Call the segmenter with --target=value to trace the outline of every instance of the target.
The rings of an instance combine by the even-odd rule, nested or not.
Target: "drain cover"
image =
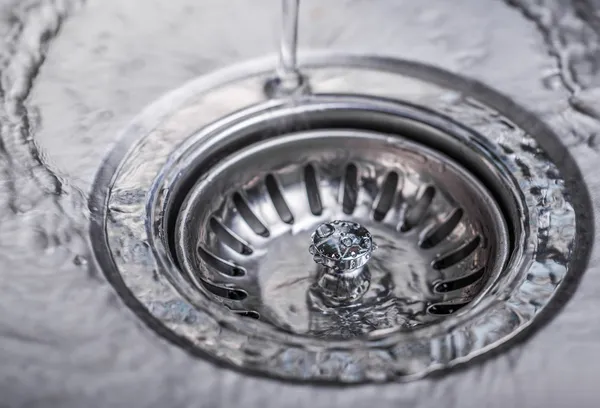
[[[508,340],[529,326],[586,256],[576,239],[585,205],[570,195],[564,179],[579,180],[575,167],[560,168],[530,132],[518,121],[525,114],[517,110],[504,115],[490,102],[500,97],[488,90],[482,98],[468,93],[472,87],[448,74],[417,65],[386,60],[334,57],[314,60],[306,68],[313,93],[290,100],[268,99],[263,90],[270,76],[269,64],[258,63],[194,82],[148,109],[127,131],[97,179],[94,232],[98,260],[121,295],[149,325],[188,350],[251,371],[287,379],[356,382],[415,378],[468,360]]]
[[[282,330],[322,337],[351,337],[380,329],[411,328],[438,320],[469,303],[490,282],[497,278],[507,260],[508,235],[501,211],[483,185],[449,158],[398,136],[371,132],[339,129],[303,132],[275,137],[230,155],[207,173],[190,191],[177,216],[175,247],[185,275],[206,295],[236,311],[250,312]],[[323,302],[339,304],[337,308],[323,311],[309,289],[313,284],[320,288]],[[371,247],[371,233],[379,247],[368,264]],[[267,119],[256,131],[260,133],[274,125]],[[313,258],[330,269],[330,273],[320,272]],[[359,235],[366,239],[367,248],[355,243]],[[311,121],[311,112],[305,112],[304,125]],[[341,246],[347,242],[350,252],[341,252]],[[322,222],[339,219],[350,220],[346,222]],[[375,309],[378,313],[366,318]]]

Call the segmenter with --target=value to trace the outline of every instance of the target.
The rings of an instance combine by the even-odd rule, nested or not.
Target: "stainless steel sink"
[[[170,2],[37,0],[4,3],[2,27],[2,169],[0,254],[5,259],[0,290],[0,393],[6,406],[231,406],[235,404],[285,406],[377,405],[447,406],[596,406],[600,324],[596,324],[595,224],[598,115],[595,87],[599,28],[593,1],[460,1],[395,1],[305,0],[301,6],[300,62],[305,88],[291,97],[272,92],[280,2],[174,0]]]

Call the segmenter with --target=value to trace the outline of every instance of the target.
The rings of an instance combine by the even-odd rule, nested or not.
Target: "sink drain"
[[[509,248],[508,234],[501,210],[481,183],[448,157],[396,135],[346,129],[299,132],[273,137],[231,154],[212,168],[189,192],[181,208],[176,208],[175,246],[182,271],[207,296],[233,310],[251,314],[285,331],[324,337],[352,337],[382,329],[411,328],[435,321],[456,311],[473,300],[488,283],[497,279],[506,261]],[[340,123],[352,124],[352,109],[337,109],[318,99],[311,101],[321,105],[318,115],[334,111]],[[260,121],[260,115],[251,115],[255,133],[261,135],[275,127],[268,112]],[[339,308],[323,308],[310,289],[315,284],[328,303],[336,303]],[[310,127],[311,111],[301,112],[304,127]],[[373,239],[379,248],[366,265]],[[312,257],[332,271],[321,273]],[[337,237],[339,244],[321,239]],[[341,223],[322,223],[339,219],[348,220]],[[350,252],[343,252],[341,247],[345,242]],[[376,308],[376,315],[365,318]],[[366,115],[362,125],[368,126]],[[297,120],[283,119],[291,124]],[[326,234],[331,227],[333,236]],[[237,139],[234,133],[227,138]]]
[[[264,90],[271,64],[260,62],[191,83],[146,110],[127,131],[96,180],[93,235],[98,260],[123,299],[154,329],[191,352],[255,372],[286,379],[352,382],[410,379],[464,362],[509,340],[531,324],[569,277],[575,277],[588,256],[582,221],[590,213],[584,194],[575,197],[570,189],[586,192],[576,168],[552,158],[558,152],[552,135],[542,125],[514,107],[498,104],[499,95],[429,67],[395,61],[347,57],[318,58],[306,63],[312,94],[288,99],[269,99]]]

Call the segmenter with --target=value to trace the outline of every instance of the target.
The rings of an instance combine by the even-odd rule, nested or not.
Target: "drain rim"
[[[519,123],[519,127],[540,130],[530,137],[552,154],[553,160],[570,184],[564,187],[570,201],[574,205],[576,213],[578,241],[568,248],[569,252],[578,254],[567,264],[572,270],[556,286],[541,308],[545,308],[555,297],[557,291],[569,281],[576,280],[583,270],[588,258],[593,232],[589,227],[591,215],[589,195],[576,165],[570,156],[564,156],[564,151],[556,136],[533,116],[521,110],[510,101],[495,92],[475,82],[462,79],[435,68],[415,63],[374,57],[370,58],[346,56],[339,56],[331,58],[316,58],[307,64],[315,69],[325,65],[343,65],[345,69],[365,70],[372,69],[398,74],[405,78],[420,78],[434,85],[444,85],[448,88],[469,93],[474,90],[484,97],[485,105],[494,105],[498,113],[505,110]],[[122,166],[121,160],[134,139],[148,131],[158,123],[157,117],[163,119],[169,115],[169,109],[175,109],[189,97],[215,87],[217,83],[231,83],[237,78],[248,77],[248,72],[268,72],[271,65],[264,64],[262,69],[255,70],[260,64],[253,63],[231,71],[198,81],[171,94],[144,112],[125,133],[123,141],[108,159],[98,175],[90,208],[94,216],[92,220],[92,239],[95,244],[97,260],[104,268],[107,277],[122,295],[127,303],[154,326],[153,328],[194,353],[198,353],[215,361],[213,351],[200,349],[154,320],[133,294],[119,273],[117,264],[108,247],[109,233],[105,234],[104,204],[108,202],[108,188]],[[433,362],[426,363],[414,361],[408,370],[382,373],[367,372],[362,375],[348,377],[338,373],[302,375],[298,372],[281,372],[272,366],[241,363],[231,359],[222,359],[230,365],[257,373],[293,380],[356,382],[394,380],[410,380],[469,360],[513,338],[533,323],[532,319],[542,313],[538,311],[535,315],[495,342],[460,356],[451,356],[443,362]],[[576,190],[579,195],[568,194]],[[143,241],[143,245],[148,245],[148,241]]]
[[[381,332],[381,339],[325,340],[282,332],[261,321],[241,320],[220,306],[215,310],[215,303],[198,296],[197,290],[185,285],[180,276],[173,276],[177,269],[168,246],[163,238],[167,229],[162,223],[162,216],[156,218],[156,214],[172,214],[173,193],[180,190],[181,171],[173,171],[174,161],[161,169],[161,174],[157,177],[148,201],[149,227],[147,231],[151,248],[164,269],[169,275],[171,282],[187,301],[199,308],[209,310],[229,325],[235,326],[238,330],[252,334],[257,338],[273,340],[298,347],[310,346],[315,348],[352,350],[366,345],[387,346],[404,342],[414,342],[415,338],[429,338],[455,329],[493,305],[490,299],[478,300],[487,292],[482,292],[473,303],[477,303],[476,307],[460,312],[433,325],[417,328],[409,333],[397,332],[395,338],[385,331]],[[424,108],[399,104],[381,99],[369,99],[370,104],[365,104],[365,99],[355,95],[324,95],[319,97],[311,96],[301,104],[297,103],[288,104],[282,101],[272,101],[235,112],[235,114],[216,121],[206,128],[201,130],[172,153],[172,158],[177,157],[181,168],[192,168],[200,157],[205,161],[214,151],[214,146],[223,140],[231,143],[230,138],[240,137],[240,130],[250,128],[260,122],[261,114],[274,118],[281,117],[289,118],[294,110],[305,112],[310,108],[321,112],[327,101],[331,101],[326,110],[329,116],[333,110],[342,109],[352,106],[359,110],[368,107],[373,110],[381,103],[380,110],[386,114],[396,115],[410,124],[419,127],[419,135],[427,135],[423,130],[423,126],[432,126],[431,130],[435,132],[440,123],[447,124],[441,128],[450,128],[450,122],[455,127],[453,133],[438,133],[443,137],[457,137],[463,144],[476,136],[471,129],[466,128],[439,114],[433,114]],[[509,262],[512,273],[505,276],[511,280],[519,274],[522,257],[522,246],[517,245]],[[517,184],[508,169],[500,166],[494,168],[498,178],[507,182],[506,188],[515,189]],[[522,213],[523,219],[512,226],[523,230],[523,223],[528,221],[523,202],[516,200],[513,210]],[[470,146],[483,154],[492,154],[488,149],[474,145]],[[462,167],[465,162],[459,162]],[[213,160],[222,160],[218,157]]]

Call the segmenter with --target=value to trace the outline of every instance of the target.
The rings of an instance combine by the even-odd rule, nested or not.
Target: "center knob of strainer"
[[[371,235],[367,229],[355,222],[337,220],[319,225],[311,236],[311,244],[308,251],[313,255],[313,260],[321,266],[315,286],[321,293],[323,299],[333,304],[338,304],[355,301],[361,297],[368,289],[370,280],[370,275],[366,267],[367,262],[371,259],[371,254],[376,248]]]

